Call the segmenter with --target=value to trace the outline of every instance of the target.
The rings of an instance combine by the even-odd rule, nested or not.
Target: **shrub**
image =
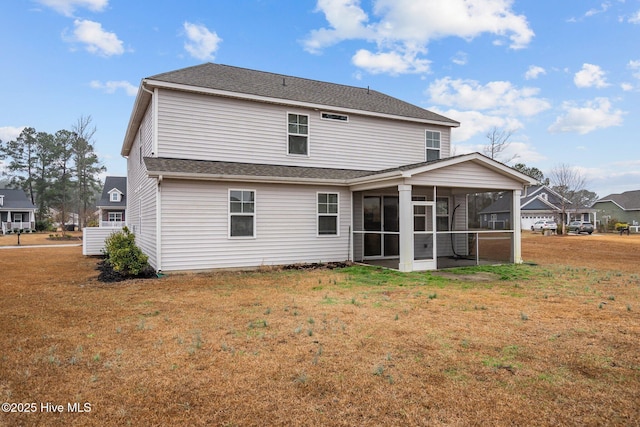
[[[629,226],[628,225],[627,223],[619,223],[619,222],[615,224],[615,230],[618,231],[623,230],[621,229],[625,229]]]
[[[42,220],[36,221],[36,231],[52,231],[53,227],[52,223],[49,219],[46,219]]]
[[[114,270],[124,275],[138,275],[149,267],[147,262],[148,258],[135,243],[135,235],[129,231],[128,227],[124,227],[122,231],[116,232],[110,235],[105,242],[105,249],[106,261],[112,266]]]

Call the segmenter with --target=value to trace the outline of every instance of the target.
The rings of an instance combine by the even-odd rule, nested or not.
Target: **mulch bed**
[[[105,258],[97,264],[96,270],[100,271],[98,278],[99,281],[109,283],[119,282],[132,279],[150,279],[158,277],[155,271],[150,267],[145,268],[143,271],[136,275],[124,274],[113,269],[112,265],[107,262]]]

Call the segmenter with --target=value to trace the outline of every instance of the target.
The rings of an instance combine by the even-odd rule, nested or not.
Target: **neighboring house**
[[[574,208],[572,202],[560,195],[550,188],[544,185],[536,185],[526,188],[520,198],[520,225],[523,230],[532,228],[533,224],[539,220],[551,220],[559,224],[568,223],[575,220],[591,221],[595,223],[596,213],[593,208]],[[511,228],[509,208],[511,204],[511,193],[500,194],[497,201],[480,211],[480,224],[481,228],[498,229]],[[564,202],[565,217],[562,215]]]
[[[445,259],[468,258],[476,262],[493,255],[486,245],[505,244],[506,261],[521,262],[519,204],[511,206],[516,226],[507,232],[494,233],[495,239],[483,240],[484,234],[468,230],[467,195],[483,191],[509,191],[517,201],[525,187],[536,183],[532,178],[478,153],[451,157],[451,129],[460,126],[458,122],[368,88],[360,88],[209,63],[142,79],[121,151],[128,164],[127,222],[154,269],[165,271],[195,270],[351,260],[383,263],[403,271],[434,269],[445,265]]]
[[[127,177],[106,176],[101,197],[97,204],[99,223],[99,227],[122,227],[126,222],[126,208],[127,200],[126,196],[127,188]]]
[[[19,189],[0,189],[0,213],[1,231],[3,235],[17,230],[35,231],[35,215],[36,207],[29,199],[24,191]]]
[[[611,220],[615,220],[622,223],[626,223],[633,226],[638,226],[640,223],[640,189],[633,191],[629,191],[618,194],[611,194],[600,199],[593,204],[592,208],[599,212],[601,220],[606,223]]]

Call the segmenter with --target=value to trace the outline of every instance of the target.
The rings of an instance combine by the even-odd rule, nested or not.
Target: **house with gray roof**
[[[601,219],[604,223],[614,220],[621,223],[626,223],[632,226],[633,231],[638,232],[638,226],[640,223],[640,190],[634,190],[621,193],[610,194],[600,199],[593,204],[592,208],[598,211]]]
[[[567,224],[575,220],[587,221],[595,223],[597,216],[596,210],[588,207],[575,207],[572,202],[545,185],[534,185],[527,188],[522,194],[520,200],[520,225],[523,230],[533,230],[533,224],[540,220],[549,220],[561,224]],[[480,211],[480,226],[492,229],[503,229],[511,226],[509,208],[512,202],[511,193],[499,194],[497,201]],[[564,205],[564,216],[563,213],[563,203]]]
[[[0,189],[0,215],[1,231],[3,235],[18,231],[25,232],[35,231],[35,215],[36,207],[29,199],[24,191],[20,189]]]
[[[448,258],[476,264],[500,255],[505,262],[520,262],[520,204],[511,204],[514,227],[501,232],[468,230],[467,194],[485,191],[510,191],[517,201],[525,188],[536,183],[530,177],[478,153],[451,157],[451,133],[460,123],[367,87],[363,88],[210,63],[147,77],[142,79],[120,152],[128,161],[127,223],[154,268],[165,272],[350,260],[384,265],[404,271],[440,269]]]
[[[126,197],[127,185],[127,177],[106,176],[100,199],[97,204],[100,227],[122,227],[126,222],[126,207],[127,201]]]

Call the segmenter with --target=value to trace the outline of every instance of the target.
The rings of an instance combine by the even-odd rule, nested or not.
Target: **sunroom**
[[[511,228],[498,231],[471,226],[470,215],[476,210],[470,209],[474,194],[489,192],[511,192],[514,200],[519,201],[524,187],[536,183],[532,178],[477,153],[407,166],[352,180],[351,185],[353,205],[353,259],[358,262],[379,265],[404,271],[418,271],[471,265],[521,262],[520,235],[520,203],[511,203]]]

